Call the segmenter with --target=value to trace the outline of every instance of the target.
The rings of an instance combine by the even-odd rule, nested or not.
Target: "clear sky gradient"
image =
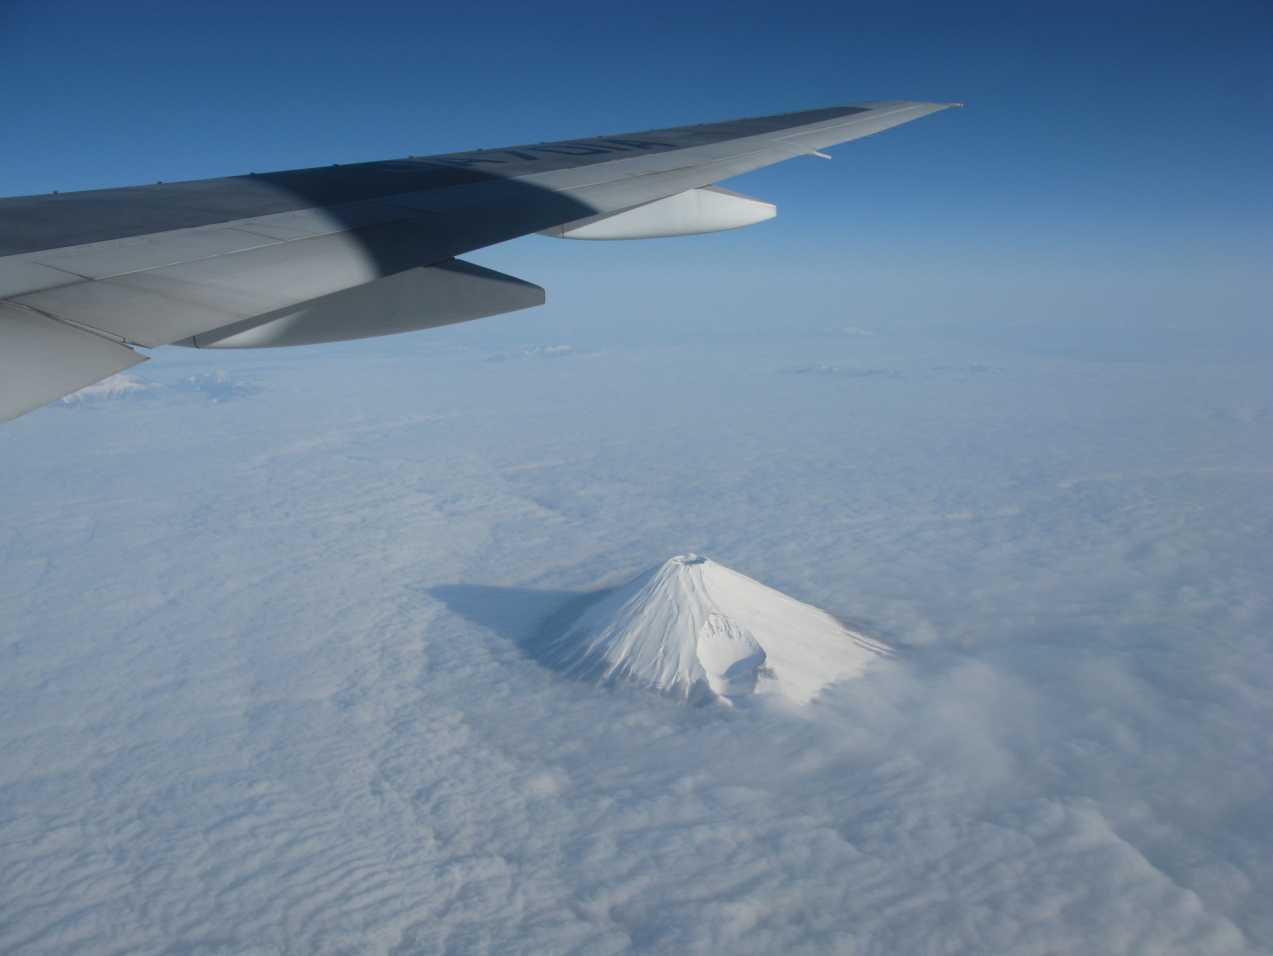
[[[0,194],[12,195],[213,176],[618,132],[884,98],[966,101],[968,106],[838,150],[834,162],[801,159],[730,182],[732,186],[779,203],[780,220],[739,234],[598,250],[526,240],[496,257],[498,267],[524,267],[555,296],[590,290],[579,307],[593,314],[614,295],[648,309],[667,299],[641,297],[655,269],[694,306],[727,299],[738,323],[758,316],[757,266],[775,300],[825,310],[849,297],[881,322],[945,316],[961,324],[1030,313],[1060,322],[1095,321],[1224,322],[1237,349],[1266,344],[1267,263],[1273,244],[1273,72],[1268,49],[1273,13],[1265,2],[1072,4],[821,3],[555,4],[43,3],[8,0],[0,9],[1,104],[7,127]]]

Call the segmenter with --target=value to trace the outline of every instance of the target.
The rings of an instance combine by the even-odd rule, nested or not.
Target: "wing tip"
[[[873,111],[906,109],[913,110],[922,110],[928,113],[954,108],[965,108],[966,102],[953,102],[921,101],[908,100],[883,100],[879,101],[870,101],[860,105]]]

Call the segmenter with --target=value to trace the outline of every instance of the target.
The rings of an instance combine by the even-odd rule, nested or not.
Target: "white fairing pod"
[[[387,335],[457,323],[544,304],[546,292],[537,285],[454,258],[438,265],[411,269],[315,300],[274,316],[260,316],[194,336],[177,344],[205,348],[248,348],[305,345]]]
[[[585,218],[547,230],[542,234],[558,238],[593,240],[616,240],[654,238],[707,233],[743,227],[772,218],[777,214],[774,204],[712,186],[693,189],[616,213]]]

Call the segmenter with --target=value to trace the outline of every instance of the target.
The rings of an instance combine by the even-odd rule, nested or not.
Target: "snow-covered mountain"
[[[828,683],[861,675],[872,662],[889,653],[886,646],[847,629],[832,616],[706,558],[691,554],[674,557],[603,596],[575,619],[546,636],[543,650],[548,662],[564,672],[606,681],[624,679],[694,701],[715,699],[730,702],[753,695],[775,697],[794,704],[808,704]]]

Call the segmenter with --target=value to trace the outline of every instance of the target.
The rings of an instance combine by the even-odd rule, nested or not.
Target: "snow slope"
[[[861,675],[870,663],[889,652],[885,646],[847,629],[832,616],[706,558],[690,554],[674,557],[602,597],[557,636],[548,636],[547,659],[564,672],[604,680],[625,679],[685,699],[734,701],[751,695],[775,697],[796,704],[807,704],[829,683]]]

